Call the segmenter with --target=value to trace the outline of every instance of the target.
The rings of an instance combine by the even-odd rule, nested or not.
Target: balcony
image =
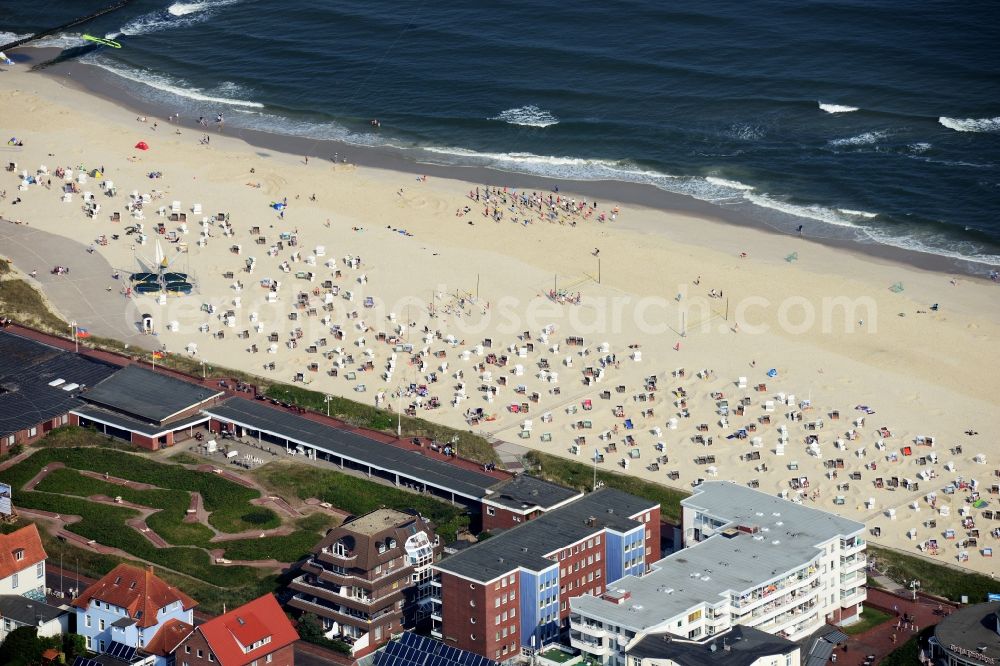
[[[858,553],[848,557],[841,557],[840,564],[841,568],[846,569],[859,569],[864,567],[867,563],[867,558],[865,553]]]
[[[731,597],[730,602],[734,608],[748,609],[753,606],[771,600],[782,592],[791,591],[805,586],[810,583],[813,587],[817,587],[819,573],[819,569],[815,568],[810,571],[808,570],[792,575],[778,582],[752,592],[748,598],[742,599],[736,596]]]
[[[584,621],[575,620],[571,618],[570,623],[571,631],[576,631],[583,635],[593,638],[613,638],[612,633],[596,623],[591,623]]]
[[[603,645],[599,642],[586,640],[580,635],[575,635],[571,631],[570,638],[570,642],[571,646],[584,652],[599,657],[603,657],[611,654],[611,650],[609,646]]]
[[[849,604],[859,603],[865,599],[867,594],[867,588],[863,585],[861,585],[851,590],[842,591],[840,594],[840,601],[842,605],[846,603]]]
[[[867,575],[865,571],[860,570],[856,570],[851,572],[842,574],[840,576],[840,582],[841,586],[851,586],[857,583],[864,583],[867,579]]]
[[[339,588],[326,586],[309,581],[307,575],[302,575],[289,582],[289,589],[310,594],[335,603],[342,603],[366,611],[373,606],[377,608],[402,600],[403,596],[403,589],[394,590],[389,593],[378,597],[356,596],[342,593]]]

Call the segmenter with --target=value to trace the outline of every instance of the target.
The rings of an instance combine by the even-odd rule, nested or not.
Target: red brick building
[[[173,650],[175,666],[294,666],[294,644],[298,639],[298,634],[272,594],[267,594],[246,604],[195,627]]]
[[[491,491],[482,501],[482,531],[491,531],[499,529],[509,529],[539,516],[548,511],[556,509],[582,497],[582,492],[527,475],[520,475],[502,482],[490,489]]]
[[[201,411],[204,407],[215,403],[224,395],[222,391],[210,389],[135,365],[128,365],[80,395],[87,404],[72,410],[69,416],[71,424],[92,427],[104,433],[151,450],[169,447],[192,436],[194,426],[206,423],[210,418]]]
[[[21,337],[8,331],[0,331],[0,455],[7,453],[11,446],[32,444],[52,429],[69,423],[69,411],[84,404],[80,396],[90,387],[111,376],[118,368],[113,365],[67,352],[52,346]]]
[[[433,567],[439,574],[433,634],[451,646],[502,661],[520,653],[521,648],[537,648],[557,640],[568,626],[569,599],[586,593],[601,594],[607,585],[625,576],[644,574],[648,565],[660,559],[660,505],[613,489],[603,489],[557,507],[447,558]]]

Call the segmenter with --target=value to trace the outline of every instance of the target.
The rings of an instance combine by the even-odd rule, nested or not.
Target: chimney
[[[152,574],[154,573],[154,568],[152,564],[148,564],[147,567],[147,571]]]
[[[596,517],[592,516],[590,516],[586,519],[585,524],[590,527],[591,527],[595,526],[596,522]]]

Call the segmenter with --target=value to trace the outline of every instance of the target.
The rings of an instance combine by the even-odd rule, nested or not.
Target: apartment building
[[[568,625],[569,599],[585,593],[601,595],[607,585],[625,576],[640,576],[660,555],[660,505],[607,487],[549,511],[449,557],[434,566],[440,577],[433,584],[440,590],[434,600],[433,635],[452,647],[477,653],[489,659],[504,660],[521,653],[522,648],[537,648],[557,640]]]
[[[736,626],[750,627],[794,641],[807,636],[827,622],[848,622],[861,611],[866,592],[864,524],[728,482],[711,482],[701,485],[693,496],[682,501],[684,539],[689,546],[655,563],[645,576],[628,575],[603,591],[571,599],[570,643],[598,662],[610,666],[624,666],[630,649],[648,636],[666,634],[693,641],[705,641]]]
[[[387,643],[392,635],[429,617],[431,610],[431,564],[440,557],[442,548],[430,524],[421,517],[389,509],[380,509],[331,529],[302,566],[302,573],[288,585],[296,593],[288,603],[292,608],[319,615],[330,638],[339,638],[352,645],[353,655],[360,658]]]

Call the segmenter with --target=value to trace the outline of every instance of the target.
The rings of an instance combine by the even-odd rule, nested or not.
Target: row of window
[[[512,589],[509,594],[503,594],[503,597],[497,596],[495,599],[495,608],[499,608],[502,604],[506,604],[510,601],[514,601],[516,598],[516,591]],[[475,601],[470,599],[470,606],[475,606]]]
[[[265,656],[263,663],[267,664],[272,663],[273,655],[270,654]],[[247,666],[259,666],[259,660],[255,659]],[[184,660],[182,663],[183,666],[191,666],[189,661]],[[210,651],[209,656],[209,661],[214,661],[214,657]]]
[[[513,642],[509,644],[504,644],[501,650],[496,650],[495,657],[498,661],[501,657],[501,655],[507,655],[508,653],[512,653],[516,651],[516,643]]]
[[[505,588],[509,585],[513,586],[515,583],[515,574],[510,575],[505,577],[495,583],[494,589],[498,592],[501,588]],[[475,589],[475,585],[470,585],[470,588]]]
[[[573,554],[578,554],[585,549],[590,549],[601,545],[601,535],[597,534],[594,538],[588,539],[586,543],[581,542],[572,547],[564,549],[560,553],[559,559],[563,561],[567,557]]]
[[[36,563],[36,579],[44,579],[44,563]],[[14,572],[11,577],[11,586],[13,590],[19,587],[19,577],[20,572]]]

